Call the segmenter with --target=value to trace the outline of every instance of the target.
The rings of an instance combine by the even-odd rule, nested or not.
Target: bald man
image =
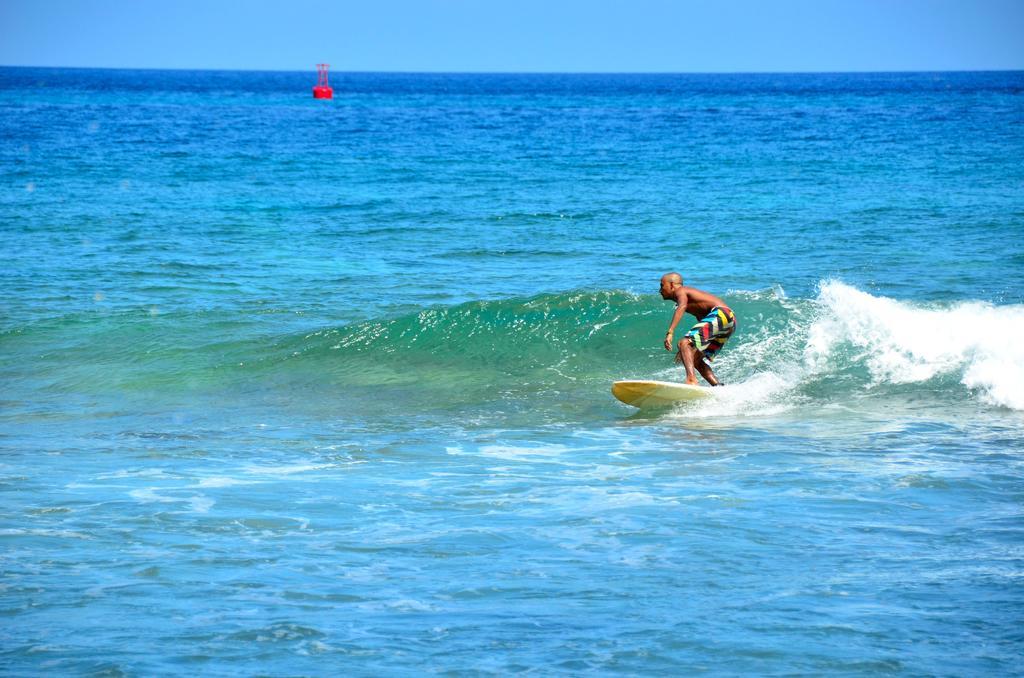
[[[670,352],[673,348],[673,337],[675,328],[686,312],[699,320],[678,343],[678,349],[675,359],[677,363],[682,363],[686,371],[686,384],[697,385],[697,371],[712,386],[722,385],[713,372],[709,364],[736,329],[736,321],[734,313],[723,300],[702,290],[685,286],[679,273],[672,272],[661,277],[660,292],[663,299],[675,301],[677,306],[665,337],[664,346]]]

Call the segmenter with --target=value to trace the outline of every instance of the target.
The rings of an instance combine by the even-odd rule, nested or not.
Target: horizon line
[[[939,73],[1013,73],[1024,72],[1023,68],[947,69],[838,70],[743,71],[562,71],[468,70],[464,71],[454,70],[336,70],[331,72],[338,74],[392,75],[838,75],[920,74]],[[9,69],[85,70],[108,71],[172,72],[247,73],[316,73],[315,65],[308,70],[286,69],[264,69],[153,67],[73,66],[49,66],[0,64],[0,68]]]

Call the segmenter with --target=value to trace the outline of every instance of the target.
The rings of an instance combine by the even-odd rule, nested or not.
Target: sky
[[[316,62],[330,62],[334,71],[485,72],[799,72],[973,70],[1024,70],[1024,0],[337,0],[333,2],[310,0],[0,0],[0,65],[76,67],[273,70],[311,70]]]

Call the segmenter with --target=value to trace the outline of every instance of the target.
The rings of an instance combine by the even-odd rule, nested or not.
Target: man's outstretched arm
[[[675,329],[685,313],[688,300],[687,294],[683,291],[679,290],[676,295],[677,306],[674,313],[670,324],[667,331],[664,343],[664,347],[669,351],[673,351],[673,337]]]

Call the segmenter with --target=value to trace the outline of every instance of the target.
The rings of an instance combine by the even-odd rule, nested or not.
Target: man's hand
[[[673,350],[672,341],[673,343],[673,332],[669,330],[666,334],[664,342],[664,346],[666,350],[671,351]]]

